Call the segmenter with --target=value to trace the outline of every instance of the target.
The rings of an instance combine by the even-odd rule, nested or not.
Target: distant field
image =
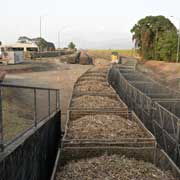
[[[111,50],[88,50],[88,54],[95,59],[98,58],[106,59],[110,59],[111,57]]]
[[[117,52],[121,55],[126,56],[138,56],[138,53],[134,51],[131,49],[127,49],[123,50],[119,49],[111,49],[107,50],[88,50],[88,54],[94,58],[99,58],[110,59],[111,57],[112,52]]]
[[[126,49],[124,50],[112,50],[113,52],[117,52],[121,55],[129,56],[133,56],[137,55],[137,52],[136,52],[131,49]]]

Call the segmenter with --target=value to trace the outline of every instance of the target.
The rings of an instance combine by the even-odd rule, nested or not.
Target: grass
[[[107,50],[88,50],[88,54],[94,58],[98,58],[111,59],[112,52],[116,52],[120,55],[125,56],[136,56],[134,57],[138,56],[138,53],[134,51],[131,49],[111,49]]]
[[[12,89],[6,89],[4,94],[3,95],[2,108],[3,106],[3,138],[5,143],[11,140],[17,136],[19,134],[23,132],[29,128],[33,125],[33,121],[32,114],[31,110],[26,109],[29,107],[25,107],[21,101],[12,95],[15,93]]]
[[[23,132],[29,128],[33,125],[33,121],[32,120],[28,120],[22,117],[19,117],[17,112],[5,111],[3,118],[3,128],[4,142],[7,142],[11,140],[17,136],[19,134]]]
[[[95,58],[110,59],[111,57],[111,50],[88,50],[88,54],[92,57]]]
[[[112,50],[113,52],[117,52],[121,55],[128,56],[134,56],[135,53],[138,54],[131,49],[127,49],[121,50],[123,49],[118,49],[116,50]]]

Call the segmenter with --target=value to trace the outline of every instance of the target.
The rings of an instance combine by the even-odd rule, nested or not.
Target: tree
[[[47,49],[47,45],[46,41],[42,38],[36,38],[36,45],[39,47],[40,51],[43,51]]]
[[[41,38],[36,38],[32,39],[36,44],[39,48],[41,52],[42,51],[54,51],[55,49],[55,45],[53,43],[49,42],[48,43],[45,39]]]
[[[70,42],[68,46],[69,49],[75,49],[76,46],[75,45],[73,42]]]
[[[157,59],[161,60],[172,61],[176,59],[177,47],[177,34],[171,32],[168,32],[164,33],[157,43],[156,49],[157,55]]]
[[[148,16],[138,21],[131,30],[131,33],[133,33],[133,39],[135,43],[135,45],[139,50],[141,56],[146,59],[155,59],[159,58],[161,60],[167,60],[167,59],[171,61],[174,57],[176,49],[177,39],[177,30],[175,26],[171,23],[171,21],[163,16]]]

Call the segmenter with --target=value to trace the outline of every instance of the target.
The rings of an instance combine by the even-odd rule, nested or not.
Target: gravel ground
[[[21,85],[43,87],[55,88],[60,89],[61,106],[62,114],[62,125],[63,129],[66,121],[66,118],[67,110],[70,99],[72,92],[74,83],[76,82],[77,78],[90,68],[94,66],[90,65],[86,65],[70,64],[57,63],[53,62],[54,63],[33,62],[32,66],[24,64],[17,65],[13,66],[9,67],[10,66],[6,66],[12,70],[6,75],[5,82],[8,83],[19,85]],[[34,67],[36,67],[36,69],[34,72]],[[41,111],[43,112],[43,107],[41,107],[42,109]],[[26,71],[26,69],[27,68],[30,70]],[[44,66],[46,70],[42,70],[44,69]],[[40,103],[43,104],[43,102]]]

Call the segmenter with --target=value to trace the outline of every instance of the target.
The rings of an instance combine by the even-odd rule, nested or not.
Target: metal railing
[[[159,84],[149,80],[150,83],[144,82],[144,78],[137,78],[137,81],[132,82],[124,76],[118,68],[114,68],[110,73],[109,81],[116,90],[119,95],[123,101],[127,104],[130,109],[135,111],[135,112],[145,125],[155,136],[158,143],[178,166],[180,167],[180,107],[180,98],[179,94],[169,89],[159,85]],[[149,91],[149,87],[152,90],[152,91]],[[154,94],[150,93],[153,92]]]
[[[176,164],[180,167],[180,118],[174,114],[169,111],[157,102],[155,102],[152,114],[152,118],[153,130],[158,142],[160,145]]]
[[[31,87],[18,85],[4,84],[0,84],[0,151],[3,151],[7,146],[11,144],[31,129],[35,127],[42,121],[52,116],[52,115],[60,110],[60,94],[59,89],[55,89],[35,87]]]

